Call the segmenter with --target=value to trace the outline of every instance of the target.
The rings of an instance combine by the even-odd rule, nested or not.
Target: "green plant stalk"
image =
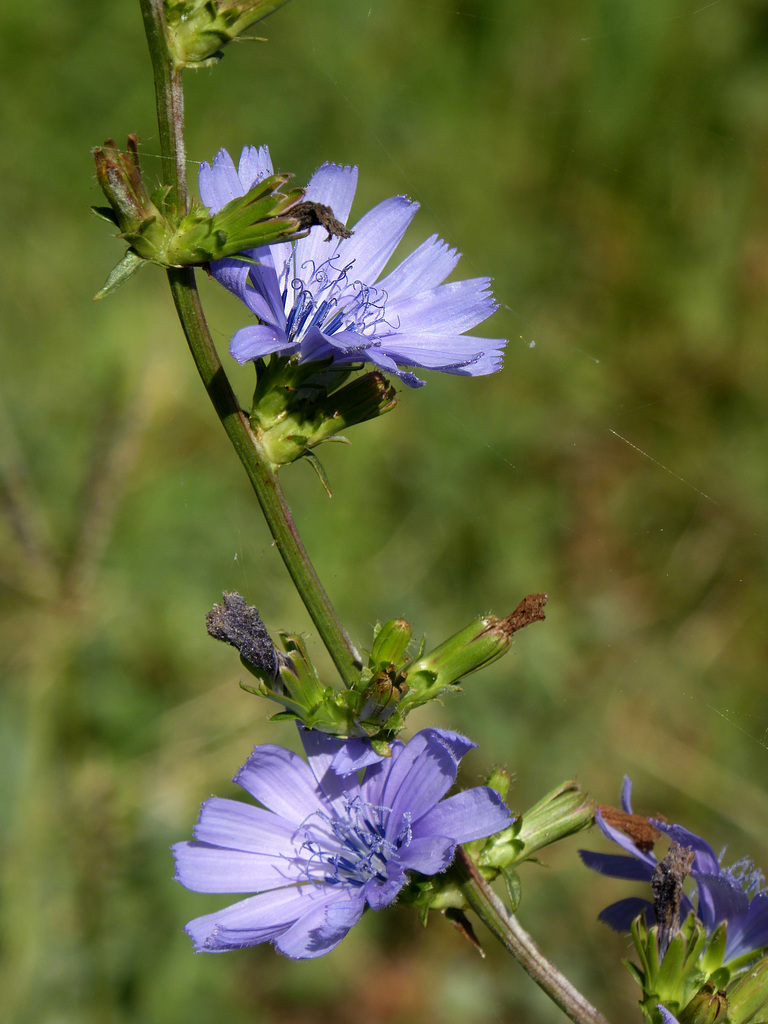
[[[452,869],[457,876],[462,893],[472,909],[491,932],[512,955],[532,979],[566,1015],[571,1020],[579,1024],[608,1024],[607,1019],[585,999],[542,953],[525,930],[521,926],[514,914],[510,913],[482,876],[477,867],[460,845]]]
[[[238,403],[216,351],[203,312],[192,268],[169,268],[168,278],[176,309],[201,379],[223,426],[248,475],[277,546],[296,587],[345,684],[350,687],[359,677],[360,659],[333,608],[301,542],[275,472]],[[473,910],[533,979],[575,1024],[608,1024],[607,1020],[581,996],[543,955],[483,879],[473,863],[460,846],[454,869],[461,881],[462,892]],[[167,199],[179,214],[187,209],[187,196],[183,131],[183,97],[180,72],[174,68],[167,48],[162,0],[140,0],[153,67],[165,183],[172,187]]]
[[[250,480],[275,543],[296,588],[345,685],[351,688],[359,679],[360,657],[340,621],[300,539],[276,473],[240,407],[217,353],[202,308],[193,270],[189,268],[170,268],[167,274],[176,309],[192,355],[211,402]],[[183,95],[180,70],[175,69],[167,47],[162,0],[140,0],[141,8],[153,67],[164,181],[171,188],[167,200],[179,214],[187,210],[187,196],[183,126]]]

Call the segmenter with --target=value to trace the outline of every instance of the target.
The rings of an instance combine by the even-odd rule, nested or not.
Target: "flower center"
[[[345,885],[357,888],[374,879],[387,881],[387,865],[400,849],[409,845],[412,837],[410,823],[406,816],[401,830],[394,840],[385,836],[391,808],[368,804],[357,797],[347,802],[344,818],[333,817],[320,811],[311,814],[294,834],[298,860],[308,880],[317,885]]]
[[[299,344],[311,329],[315,327],[328,336],[347,330],[372,338],[385,318],[387,295],[385,291],[349,278],[355,261],[342,266],[338,252],[317,266],[313,261],[307,261],[295,272],[293,257],[286,261],[279,279],[286,316],[286,333],[291,344]]]

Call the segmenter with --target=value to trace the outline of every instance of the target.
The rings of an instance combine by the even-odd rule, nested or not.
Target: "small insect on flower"
[[[297,959],[321,956],[335,947],[368,907],[377,910],[392,903],[408,880],[409,870],[432,876],[450,865],[457,844],[489,836],[509,826],[511,814],[497,793],[483,785],[443,798],[455,780],[460,759],[475,744],[455,733],[437,729],[423,729],[406,744],[394,740],[390,757],[366,767],[360,780],[356,773],[339,775],[333,765],[345,761],[346,740],[300,727],[299,732],[308,760],[280,746],[258,745],[234,780],[263,806],[213,797],[203,804],[194,840],[174,845],[178,880],[186,887],[199,892],[256,893],[243,901],[189,922],[186,929],[198,951],[219,952],[271,941],[280,952]],[[356,746],[349,756],[360,755]]]
[[[475,337],[464,333],[489,317],[497,307],[490,292],[489,277],[443,283],[459,261],[459,253],[433,234],[384,278],[378,280],[419,206],[401,195],[383,201],[362,217],[350,232],[345,227],[357,185],[357,168],[326,163],[310,178],[305,199],[327,215],[319,217],[305,238],[249,250],[242,257],[213,261],[210,273],[247,306],[259,322],[236,331],[229,352],[241,363],[272,355],[295,356],[299,362],[330,360],[337,365],[369,362],[415,387],[425,383],[402,366],[410,366],[469,376],[488,375],[500,369],[505,339]],[[210,165],[203,162],[199,177],[201,199],[214,213],[273,172],[268,148],[245,147],[236,170],[230,155],[222,149]],[[334,231],[327,225],[332,210]]]

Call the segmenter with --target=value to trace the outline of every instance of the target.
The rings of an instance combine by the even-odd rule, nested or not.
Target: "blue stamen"
[[[385,837],[390,808],[364,804],[357,800],[349,803],[347,820],[332,818],[321,812],[311,815],[298,830],[294,838],[298,842],[297,857],[308,880],[315,885],[340,884],[359,887],[374,879],[387,881],[387,864],[398,851],[411,843],[412,833],[408,815],[404,820],[404,826],[394,842]]]

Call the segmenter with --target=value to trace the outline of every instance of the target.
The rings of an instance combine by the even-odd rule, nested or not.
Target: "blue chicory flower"
[[[394,740],[391,757],[366,769],[360,782],[356,774],[340,776],[331,765],[346,742],[331,735],[299,727],[307,759],[274,744],[257,746],[234,780],[263,806],[214,797],[203,803],[194,841],[174,845],[178,880],[187,888],[201,892],[257,893],[222,910],[191,920],[185,928],[198,951],[220,952],[270,941],[283,953],[297,959],[319,957],[335,947],[368,907],[379,909],[392,903],[408,880],[408,870],[433,875],[449,866],[457,844],[489,836],[508,826],[511,814],[495,791],[482,785],[443,799],[456,777],[459,761],[474,744],[457,733],[431,728],[418,732],[407,745]]]
[[[491,294],[489,277],[443,283],[458,262],[459,254],[433,234],[382,280],[378,280],[419,206],[401,195],[381,202],[358,221],[350,238],[326,240],[324,227],[314,226],[307,236],[294,243],[278,243],[242,254],[251,262],[228,258],[211,263],[211,275],[243,301],[260,322],[236,331],[229,350],[240,364],[272,354],[298,355],[300,362],[332,358],[335,364],[368,362],[416,387],[425,383],[400,367],[409,366],[471,376],[490,374],[500,369],[505,341],[465,335],[497,309]],[[198,187],[203,201],[214,213],[273,172],[268,148],[244,147],[237,170],[227,151],[221,149],[211,165],[202,163]],[[311,177],[305,199],[331,207],[336,218],[345,225],[357,185],[357,168],[326,163]]]
[[[695,883],[697,895],[696,906],[685,893],[681,902],[681,915],[684,919],[693,909],[710,936],[722,922],[727,927],[724,963],[768,946],[768,893],[764,889],[762,873],[749,861],[745,859],[725,869],[710,845],[700,837],[681,826],[651,819],[652,825],[678,844],[695,852],[690,874]],[[579,850],[580,856],[587,866],[606,876],[650,882],[658,862],[653,853],[640,850],[629,836],[607,823],[598,810],[595,818],[603,833],[633,856],[629,857]],[[632,921],[643,911],[648,912],[650,921],[655,918],[651,901],[633,897],[613,903],[601,912],[598,918],[618,931],[629,931]],[[631,781],[625,777],[622,795],[622,808],[631,815]]]

